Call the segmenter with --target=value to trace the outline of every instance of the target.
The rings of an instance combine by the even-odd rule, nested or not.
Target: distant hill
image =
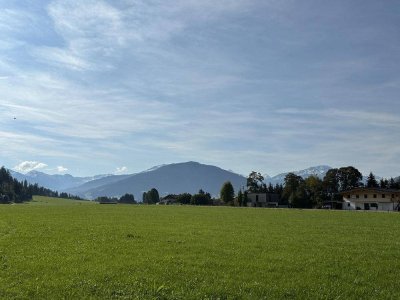
[[[124,178],[107,177],[96,181],[88,183],[70,191],[74,191],[78,195],[93,199],[99,196],[109,196],[107,197],[119,196],[128,193],[134,194],[136,199],[141,200],[143,192],[147,191],[152,188],[156,188],[161,196],[173,193],[182,193],[187,192],[192,194],[198,192],[200,188],[214,196],[219,195],[220,188],[225,181],[231,181],[234,187],[235,191],[246,185],[246,178],[235,173],[214,166],[201,164],[196,162],[186,162],[159,166],[140,173],[131,175]],[[99,183],[106,183],[100,186]]]
[[[37,183],[38,185],[52,190],[63,191],[75,187],[79,186],[87,182],[95,180],[110,175],[98,175],[91,177],[75,177],[69,174],[61,175],[58,174],[52,175],[37,171],[31,171],[25,174],[20,173],[15,171],[9,170],[11,175],[19,181],[27,180],[27,182],[33,184]]]
[[[133,193],[138,200],[141,200],[142,193],[154,187],[159,190],[160,195],[165,195],[171,193],[181,193],[185,192],[194,193],[201,189],[211,193],[214,196],[218,196],[220,188],[224,182],[228,180],[232,182],[236,192],[242,187],[246,187],[246,178],[231,171],[224,170],[215,166],[201,164],[196,162],[180,163],[156,166],[140,173],[125,175],[98,175],[90,177],[75,177],[69,174],[63,175],[51,175],[36,171],[32,171],[26,174],[23,174],[10,170],[11,175],[19,181],[27,180],[31,185],[36,183],[40,186],[61,192],[65,192],[88,199],[92,199],[101,196],[119,196],[125,193]],[[331,167],[325,165],[321,165],[298,171],[292,171],[297,175],[306,178],[312,175],[317,176],[322,179]],[[264,175],[265,183],[280,184],[284,184],[284,179],[288,172],[285,172],[272,177]],[[379,180],[379,176],[375,176]],[[399,176],[396,180],[400,180]]]
[[[333,169],[329,166],[323,165],[319,166],[316,166],[308,168],[303,170],[297,171],[293,171],[291,172],[305,179],[311,176],[316,176],[322,179],[330,169]],[[285,177],[289,172],[285,172],[272,177],[268,176],[269,175],[264,175],[264,181],[268,184],[270,183],[274,185],[278,183],[279,184],[283,184],[284,182]]]
[[[89,181],[78,186],[66,189],[65,192],[75,195],[82,195],[80,196],[84,198],[87,199],[93,198],[91,196],[91,191],[96,189],[102,186],[115,183],[129,177],[134,176],[132,175],[110,175],[101,178],[90,181]]]

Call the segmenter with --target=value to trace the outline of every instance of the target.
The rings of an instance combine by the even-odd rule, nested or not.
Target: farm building
[[[400,190],[389,189],[373,188],[358,188],[347,191],[341,193],[343,197],[343,210],[371,210],[388,211],[399,210],[400,206]]]
[[[158,203],[155,204],[160,205],[169,205],[178,204],[177,200],[173,198],[163,198],[165,199],[161,199]]]
[[[247,196],[247,206],[252,207],[278,207],[280,198],[278,194],[268,193],[248,193]]]

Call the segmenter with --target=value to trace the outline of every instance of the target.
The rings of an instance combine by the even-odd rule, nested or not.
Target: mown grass
[[[97,299],[119,298],[124,299],[400,299],[400,290],[398,284],[400,276],[400,215],[396,213],[378,213],[302,210],[174,206],[100,205],[45,198],[35,198],[36,202],[29,204],[0,206],[0,299]]]

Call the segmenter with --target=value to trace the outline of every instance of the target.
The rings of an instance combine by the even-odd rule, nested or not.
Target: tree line
[[[293,173],[288,173],[285,177],[283,186],[278,186],[270,191],[280,195],[281,204],[286,204],[292,207],[301,208],[321,208],[326,203],[332,203],[340,201],[342,197],[340,193],[349,190],[360,187],[391,189],[400,189],[400,178],[396,179],[382,179],[378,182],[372,172],[368,176],[365,185],[363,182],[363,177],[359,170],[351,166],[338,168],[330,169],[322,179],[316,176],[311,176],[305,179]],[[269,191],[263,182],[264,178],[260,174],[252,171],[247,179],[247,192],[259,193]]]
[[[156,188],[153,188],[142,194],[142,204],[155,204],[163,201],[186,205],[216,205],[247,206],[249,193],[269,193],[278,195],[280,205],[286,205],[296,208],[320,208],[326,203],[333,203],[338,202],[342,199],[341,192],[359,187],[372,187],[400,189],[400,179],[382,179],[378,182],[371,172],[367,179],[366,184],[362,183],[363,175],[355,168],[350,166],[334,169],[330,169],[322,179],[316,176],[311,176],[305,179],[293,173],[288,173],[285,177],[284,184],[266,184],[262,175],[258,172],[252,171],[246,179],[246,189],[239,189],[238,194],[235,193],[233,185],[228,181],[223,184],[220,190],[219,199],[212,198],[211,194],[201,189],[195,194],[186,193],[176,194],[169,194],[161,198]],[[112,198],[102,197],[95,199],[98,201],[120,203],[137,203],[134,199],[133,195],[127,194],[120,198]],[[130,201],[123,200],[130,196]]]
[[[202,189],[201,189],[196,193],[192,194],[188,193],[174,194],[168,194],[161,199],[166,200],[171,200],[178,204],[187,205],[213,205],[215,199],[213,199],[210,193],[206,192]]]
[[[134,195],[126,193],[126,194],[120,197],[121,198],[113,197],[109,197],[103,196],[97,197],[94,201],[101,203],[112,203],[131,204],[137,204],[136,199],[135,201]]]
[[[76,196],[65,193],[59,193],[46,188],[40,186],[36,183],[34,184],[30,184],[25,180],[21,182],[14,178],[6,168],[2,167],[0,169],[0,204],[17,203],[21,203],[26,202],[32,200],[32,196],[35,195],[53,197],[65,198],[79,200],[83,200]]]
[[[201,189],[197,193],[193,194],[188,193],[176,194],[169,194],[161,198],[157,189],[153,188],[148,191],[142,194],[142,203],[150,205],[152,204],[156,204],[163,200],[168,200],[172,201],[177,204],[194,205],[213,205],[215,199],[213,199],[210,193],[206,192]],[[117,203],[134,204],[138,204],[134,197],[134,195],[130,194],[125,194],[119,198],[117,197],[110,197],[102,196],[95,199],[96,202],[105,203]]]

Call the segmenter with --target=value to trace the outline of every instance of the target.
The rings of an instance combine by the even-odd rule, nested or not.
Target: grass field
[[[0,299],[75,299],[79,298],[166,299],[400,299],[400,214],[359,212],[215,207],[118,205],[101,205],[78,201],[53,199],[36,197],[34,202],[28,204],[0,206]]]

